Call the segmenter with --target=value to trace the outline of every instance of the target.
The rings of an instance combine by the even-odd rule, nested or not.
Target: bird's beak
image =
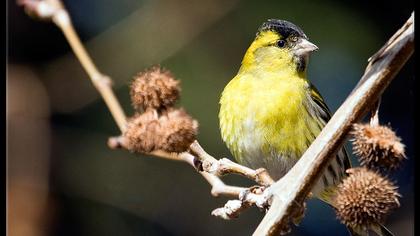
[[[308,41],[307,39],[301,38],[297,43],[294,50],[296,55],[299,56],[306,56],[310,53],[314,51],[318,50],[318,47],[314,44]]]

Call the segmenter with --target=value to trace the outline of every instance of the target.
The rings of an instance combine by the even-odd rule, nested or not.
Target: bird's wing
[[[316,107],[318,117],[320,117],[324,123],[324,126],[331,118],[331,113],[323,98],[317,89],[314,85],[310,84],[310,96]],[[346,162],[349,162],[347,163],[342,163],[344,164],[344,168],[347,169],[351,167],[348,159],[349,159],[344,147],[343,146],[344,151],[343,155],[345,155]],[[338,155],[342,155],[341,154],[342,151],[339,151]]]
[[[323,98],[322,97],[319,92],[314,85],[310,84],[310,94],[311,98],[315,103],[318,107],[317,106],[319,112],[319,116],[325,123],[325,124],[329,121],[331,117],[331,113],[328,107],[325,103]]]
[[[323,201],[330,202],[330,194],[346,175],[345,169],[351,168],[350,161],[347,152],[344,146],[337,154],[336,158],[332,160],[326,169],[326,174],[324,174],[322,178],[323,182],[323,188],[324,190],[320,197]],[[328,107],[325,103],[324,100],[317,89],[310,83],[310,98],[312,101],[312,111],[315,112],[317,117],[321,119],[322,127],[329,121],[331,117],[331,113]]]

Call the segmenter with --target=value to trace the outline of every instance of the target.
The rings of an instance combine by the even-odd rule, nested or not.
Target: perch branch
[[[290,217],[293,213],[294,203],[302,203],[314,185],[321,175],[325,166],[342,146],[346,136],[352,124],[360,120],[366,112],[378,99],[386,88],[414,51],[414,12],[411,16],[405,24],[370,60],[364,75],[362,76],[361,81],[346,100],[340,107],[316,139],[292,169],[281,179],[272,185],[266,192],[272,203],[270,209],[257,228],[253,235],[274,235],[278,233],[289,224]]]
[[[247,188],[240,187],[227,185],[217,176],[211,173],[203,172],[205,171],[200,171],[199,173],[201,174],[212,187],[211,192],[212,195],[216,197],[222,195],[239,198],[238,197],[240,196],[241,192],[245,191]],[[185,152],[178,155],[182,160],[186,162],[190,165],[195,168],[197,167],[197,158],[189,153]]]
[[[275,182],[273,180],[269,175],[267,171],[263,168],[255,170],[238,164],[228,159],[224,158],[218,160],[213,157],[207,153],[205,151],[199,144],[197,141],[196,141],[191,144],[190,149],[191,153],[196,156],[201,163],[202,170],[213,174],[217,176],[221,176],[227,174],[238,174],[246,177],[253,180],[257,183],[263,186],[268,186]]]
[[[238,217],[240,213],[249,208],[253,205],[255,205],[262,210],[268,210],[269,205],[263,194],[265,189],[264,187],[257,186],[242,190],[239,195],[239,200],[229,200],[222,208],[218,208],[212,211],[212,215],[218,217],[228,220]]]

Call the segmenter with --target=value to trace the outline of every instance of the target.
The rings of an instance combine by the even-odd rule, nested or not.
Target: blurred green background
[[[251,235],[264,214],[253,208],[240,215],[238,219],[226,221],[211,216],[210,212],[226,202],[227,198],[215,198],[210,195],[209,185],[187,164],[132,154],[123,150],[110,150],[106,144],[108,137],[119,135],[118,128],[59,30],[52,24],[30,19],[14,2],[8,0],[8,77],[7,81],[8,189],[8,235]],[[221,140],[218,125],[218,100],[223,87],[236,74],[245,51],[254,38],[257,27],[268,18],[286,19],[297,24],[320,49],[311,58],[309,65],[309,78],[319,89],[332,111],[336,110],[356,84],[363,73],[368,60],[409,17],[413,9],[413,2],[404,0],[388,4],[381,1],[344,1],[320,0],[313,1],[167,0],[74,0],[64,2],[85,45],[101,72],[111,76],[115,82],[114,88],[127,114],[132,114],[129,98],[128,85],[136,73],[154,64],[160,64],[170,70],[181,81],[182,91],[180,104],[200,123],[199,141],[207,151],[217,157],[231,157]],[[391,125],[406,145],[407,159],[400,169],[388,175],[399,185],[402,196],[401,207],[388,218],[387,225],[397,235],[414,235],[414,217],[413,172],[415,155],[414,144],[414,63],[411,58],[384,94],[380,111],[380,123]],[[333,210],[316,200],[310,200],[305,218],[299,227],[293,227],[292,235],[347,235],[346,228],[336,220]],[[250,186],[252,182],[230,175],[224,179],[233,185]]]

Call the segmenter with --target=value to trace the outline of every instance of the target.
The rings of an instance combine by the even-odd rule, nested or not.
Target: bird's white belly
[[[273,148],[268,151],[264,151],[263,147],[272,146],[267,140],[264,136],[263,131],[256,127],[252,116],[251,118],[246,119],[242,127],[242,137],[238,142],[238,148],[240,149],[240,153],[241,157],[237,158],[240,163],[254,169],[261,168],[265,168],[274,179],[276,180],[282,177],[297,161],[297,157],[285,156]]]
[[[292,156],[278,153],[275,149],[267,153],[263,151],[263,146],[266,145],[264,136],[262,134],[261,130],[257,129],[251,119],[246,121],[245,129],[243,129],[243,138],[238,142],[239,144],[238,148],[241,150],[241,157],[236,159],[238,162],[253,169],[264,168],[268,171],[271,177],[275,180],[277,180],[284,176],[293,166],[297,162],[300,157]],[[327,185],[339,180],[335,179],[331,176],[331,173],[325,173],[317,182],[313,188],[312,191],[315,196],[319,197]],[[334,170],[340,170],[341,168],[337,164],[334,158],[329,165],[332,165]],[[342,173],[338,173],[336,174],[342,175]],[[344,152],[340,155],[345,155]],[[340,151],[345,152],[344,149]]]

